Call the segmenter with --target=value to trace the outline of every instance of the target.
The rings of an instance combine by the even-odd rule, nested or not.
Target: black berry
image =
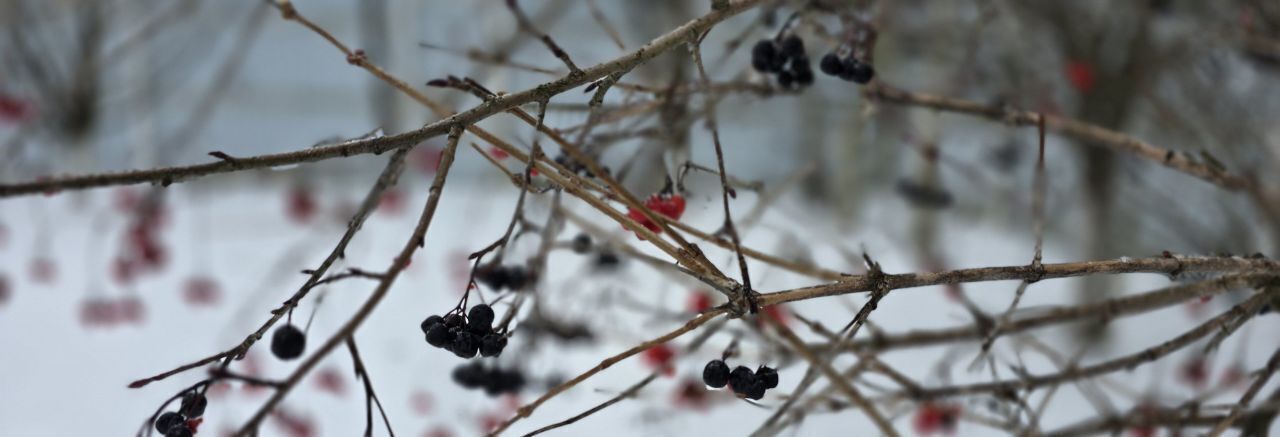
[[[305,334],[295,326],[290,324],[278,327],[272,337],[271,352],[278,358],[284,360],[289,360],[297,358],[302,355],[305,348]]]
[[[617,254],[610,251],[601,251],[597,256],[595,260],[595,267],[599,269],[604,269],[606,270],[615,268],[619,265],[621,261]]]
[[[792,59],[805,56],[805,50],[803,40],[799,37],[795,35],[790,35],[782,41],[782,55]]]
[[[503,336],[492,333],[485,336],[481,339],[479,350],[480,355],[484,357],[495,357],[500,355],[507,343],[507,339]]]
[[[477,362],[473,362],[455,368],[452,374],[452,379],[465,388],[480,388],[484,383],[488,376],[488,372]]]
[[[780,86],[784,88],[789,88],[795,83],[795,78],[790,71],[782,71],[777,74],[777,80]]]
[[[451,351],[460,358],[472,358],[477,354],[479,345],[478,339],[471,332],[459,332],[453,341]]]
[[[489,305],[483,304],[472,306],[468,313],[469,323],[472,330],[475,332],[477,327],[482,327],[481,332],[489,330],[495,317],[495,313]]]
[[[779,54],[776,45],[769,39],[758,41],[752,50],[752,65],[757,71],[766,72],[776,71],[781,63]]]
[[[443,318],[445,326],[449,328],[460,327],[465,323],[465,319],[459,314],[450,314]]]
[[[508,270],[508,278],[507,287],[512,290],[517,290],[525,288],[536,279],[536,276],[523,268],[513,267]]]
[[[815,78],[812,69],[806,64],[799,64],[793,67],[793,74],[797,83],[802,86],[807,86],[813,83]]]
[[[508,286],[511,280],[510,276],[510,272],[506,267],[499,265],[487,265],[477,269],[475,273],[476,279],[480,282],[492,289],[497,290]]]
[[[724,361],[720,360],[714,360],[707,363],[704,368],[702,377],[705,384],[713,388],[722,388],[729,382],[730,376],[730,369]]]
[[[184,395],[181,401],[179,411],[185,416],[191,418],[201,417],[206,409],[208,402],[207,398],[201,393],[191,392]]]
[[[193,437],[193,432],[184,424],[175,426],[166,431],[165,437]]]
[[[584,233],[579,233],[572,241],[571,247],[574,252],[580,254],[584,254],[590,251],[592,246],[592,240],[590,236]]]
[[[851,58],[844,63],[844,71],[840,78],[862,84],[867,84],[874,76],[874,70],[872,66]]]
[[[777,387],[779,381],[778,374],[776,370],[767,366],[760,366],[755,373],[756,377],[763,383],[766,389],[772,389]]]
[[[185,424],[186,418],[180,414],[175,412],[165,412],[158,417],[154,423],[155,429],[160,432],[165,433],[176,425]]]
[[[759,400],[763,398],[766,390],[766,386],[763,381],[757,379],[750,384],[744,392],[745,397],[752,400]]]
[[[442,324],[437,324],[430,329],[426,334],[426,341],[431,345],[435,347],[444,347],[453,342],[453,337],[450,335],[449,328]]]
[[[433,315],[428,317],[421,322],[420,327],[424,334],[427,334],[433,326],[443,323],[443,318],[437,315]]]
[[[821,58],[819,65],[822,72],[828,75],[835,76],[840,76],[844,70],[844,65],[834,53],[828,53]]]
[[[491,396],[494,396],[505,393],[512,393],[520,391],[525,384],[525,380],[522,374],[516,370],[508,370],[494,369],[490,374],[484,388],[486,393]]]
[[[740,394],[745,394],[750,387],[755,381],[755,377],[753,373],[749,368],[742,366],[738,366],[729,374],[729,384],[734,392]]]

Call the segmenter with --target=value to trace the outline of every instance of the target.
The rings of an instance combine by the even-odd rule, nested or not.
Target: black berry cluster
[[[590,177],[595,176],[586,165],[579,162],[571,157],[562,153],[553,160],[573,173]],[[611,175],[611,169],[607,166],[601,165],[601,169],[606,176]]]
[[[302,331],[292,324],[287,324],[276,329],[272,336],[271,351],[276,357],[282,360],[290,360],[298,358],[304,352],[306,343],[306,336]]]
[[[578,254],[587,254],[593,249],[593,242],[591,237],[584,233],[580,233],[571,241],[571,247],[574,252]]]
[[[795,34],[786,36],[779,42],[773,39],[760,40],[752,49],[752,67],[761,73],[774,74],[779,85],[789,89],[811,85],[814,80],[814,74],[805,51],[803,40]]]
[[[860,84],[866,84],[874,77],[875,73],[874,68],[868,63],[860,61],[851,55],[842,57],[833,52],[824,55],[819,64],[821,71],[826,74],[837,77],[844,80],[854,82]]]
[[[503,369],[496,367],[487,367],[476,361],[456,367],[452,373],[453,380],[464,388],[473,389],[483,389],[489,396],[496,396],[502,394],[519,392],[524,386],[526,382],[522,373],[515,369]]]
[[[599,271],[612,271],[617,269],[621,264],[621,259],[616,253],[610,250],[600,250],[597,254],[593,261],[594,268]]]
[[[447,350],[462,358],[472,358],[479,354],[485,357],[495,357],[501,354],[508,342],[507,338],[493,329],[492,324],[495,318],[494,312],[490,306],[481,304],[472,307],[464,319],[461,311],[448,313],[444,316],[433,315],[425,319],[420,326],[425,335],[426,340],[430,345]]]
[[[754,372],[744,366],[738,366],[731,371],[726,363],[722,360],[712,360],[704,367],[703,376],[704,383],[713,388],[721,388],[727,385],[737,394],[752,400],[758,400],[763,398],[766,390],[774,388],[778,385],[778,374],[775,369],[765,366],[761,366]]]
[[[505,288],[511,290],[518,290],[523,289],[536,281],[536,275],[524,268],[517,266],[505,266],[497,264],[487,264],[476,269],[475,274],[477,280],[487,286],[496,291]]]
[[[167,437],[189,437],[193,435],[194,431],[188,421],[202,416],[207,406],[207,398],[202,394],[195,392],[191,392],[183,395],[178,412],[164,412],[157,417],[154,423],[155,429]]]

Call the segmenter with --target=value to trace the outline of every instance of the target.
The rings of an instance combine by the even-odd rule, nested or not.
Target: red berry
[[[183,299],[187,304],[195,306],[216,304],[220,296],[220,291],[217,282],[212,278],[205,276],[193,276],[185,281],[183,292]]]
[[[114,303],[115,311],[119,321],[135,323],[141,323],[145,317],[145,307],[141,299],[134,295],[130,295],[121,298]]]
[[[687,310],[692,313],[701,313],[711,308],[712,304],[712,298],[705,291],[695,291],[690,296],[687,306]]]
[[[1224,369],[1223,373],[1220,380],[1220,385],[1233,388],[1238,386],[1245,381],[1247,375],[1242,363],[1236,362]]]
[[[113,203],[116,210],[122,214],[126,214],[134,211],[138,208],[142,201],[142,196],[136,191],[130,188],[118,188],[113,193]]]
[[[379,201],[377,209],[379,212],[383,212],[390,215],[398,215],[404,210],[404,195],[402,191],[397,189],[392,188],[385,191]]]
[[[412,393],[410,400],[410,403],[413,411],[420,416],[426,416],[431,413],[433,405],[433,400],[430,394],[425,391],[419,390]]]
[[[118,256],[113,259],[111,268],[112,278],[117,284],[123,285],[132,283],[138,273],[139,267],[138,263],[131,258],[127,258],[122,256]]]
[[[961,407],[957,405],[939,404],[938,403],[926,402],[919,407],[913,421],[913,426],[918,434],[949,433],[954,433],[958,421],[958,417],[961,412]]]
[[[33,282],[42,283],[46,284],[51,283],[56,279],[56,265],[51,259],[44,257],[37,257],[32,260],[30,266],[30,272]]]
[[[1204,388],[1208,381],[1208,375],[1209,373],[1207,361],[1203,356],[1197,356],[1189,359],[1180,365],[1179,374],[1183,382],[1194,388],[1199,389]]]
[[[425,175],[434,175],[438,168],[441,160],[443,156],[443,152],[438,148],[429,146],[420,146],[411,153],[410,159],[418,170]]]
[[[1095,88],[1096,82],[1096,74],[1093,66],[1087,62],[1072,60],[1067,63],[1066,68],[1066,74],[1073,88],[1083,94],[1089,93]]]
[[[317,203],[311,190],[304,186],[296,186],[290,189],[287,195],[286,204],[286,212],[288,217],[297,224],[304,224],[310,222],[315,215],[318,209]]]
[[[509,154],[503,150],[497,147],[491,147],[490,153],[493,158],[497,160],[503,160],[509,157]]]
[[[646,349],[642,354],[642,361],[651,368],[662,371],[664,375],[671,376],[674,372],[674,367],[672,363],[677,353],[664,343]]]
[[[301,417],[283,409],[277,409],[273,414],[276,424],[284,430],[283,434],[292,437],[310,437],[316,435],[314,422],[309,418]]]
[[[27,120],[33,117],[35,112],[33,106],[30,101],[15,96],[4,94],[0,94],[0,120],[13,123],[19,123]]]
[[[686,407],[698,411],[702,411],[707,408],[709,399],[707,395],[708,392],[701,382],[694,379],[685,379],[676,386],[674,394],[674,401],[677,406]]]
[[[316,374],[316,385],[320,390],[340,397],[344,395],[346,391],[346,385],[341,372],[331,367],[323,369]]]

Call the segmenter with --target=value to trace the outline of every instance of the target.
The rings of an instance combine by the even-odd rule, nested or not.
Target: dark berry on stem
[[[426,341],[431,345],[435,347],[443,347],[446,345],[451,343],[453,339],[447,327],[442,324],[437,324],[430,329],[426,334]]]
[[[290,324],[278,327],[272,337],[271,352],[278,358],[284,360],[290,360],[301,356],[305,348],[305,334],[295,326]]]
[[[208,402],[207,398],[203,394],[192,392],[183,396],[179,410],[184,416],[191,418],[201,417],[206,409]]]
[[[156,430],[163,433],[168,431],[171,428],[176,425],[185,423],[186,418],[180,414],[175,412],[165,412],[158,417],[154,423]]]
[[[807,86],[812,84],[815,78],[812,70],[808,66],[794,68],[794,73],[795,79],[798,84],[802,86]]]
[[[449,328],[459,327],[464,324],[465,320],[460,314],[450,314],[443,318],[445,326]]]
[[[468,317],[472,326],[480,325],[486,330],[490,328],[495,317],[495,314],[493,310],[489,305],[483,304],[472,306],[468,313]]]
[[[478,353],[479,340],[470,332],[462,332],[457,335],[452,344],[452,352],[460,358],[472,358]]]
[[[428,317],[422,321],[420,326],[424,334],[426,334],[430,331],[433,326],[443,323],[443,318],[437,315],[433,315]]]
[[[784,88],[789,88],[795,83],[795,79],[791,72],[787,71],[782,71],[777,74],[777,80],[780,86]]]
[[[611,269],[617,267],[621,261],[617,254],[609,251],[602,251],[597,256],[595,260],[595,267],[602,269]]]
[[[776,370],[767,366],[762,366],[756,370],[755,376],[762,382],[763,382],[766,389],[772,389],[777,387],[779,381],[778,374]]]
[[[844,73],[840,78],[860,84],[867,84],[874,76],[874,70],[871,65],[864,63],[852,58],[846,60]]]
[[[771,40],[766,39],[760,41],[753,46],[752,53],[752,64],[755,69],[762,72],[767,72],[776,71],[776,66],[779,64],[778,59],[780,58],[775,45]]]
[[[805,56],[805,50],[803,40],[796,35],[790,35],[782,41],[782,54],[786,57],[795,59],[794,58]]]
[[[766,386],[763,381],[757,380],[753,381],[744,392],[745,396],[749,399],[754,400],[759,400],[763,398],[766,390]]]
[[[494,357],[499,356],[507,343],[507,339],[499,334],[491,334],[482,337],[479,349],[480,355],[484,357]]]
[[[457,383],[465,388],[476,388],[483,385],[488,376],[486,370],[477,362],[472,362],[455,368],[452,374],[452,379]]]
[[[475,273],[477,280],[492,289],[496,290],[507,286],[510,282],[510,273],[508,269],[500,265],[487,265],[477,269]]]
[[[744,366],[739,366],[734,368],[729,377],[729,384],[735,393],[745,394],[747,390],[755,380],[755,377],[752,371],[748,368]]]
[[[592,240],[590,236],[584,233],[579,233],[572,241],[571,247],[574,252],[580,254],[585,254],[591,250]]]
[[[171,428],[165,433],[165,437],[193,437],[193,432],[184,424],[178,425]]]
[[[844,70],[844,65],[834,53],[827,53],[820,61],[820,70],[827,75],[836,76],[840,76]]]
[[[706,385],[715,388],[722,388],[729,382],[730,376],[730,369],[724,361],[720,360],[714,360],[707,363],[703,371],[703,380]]]

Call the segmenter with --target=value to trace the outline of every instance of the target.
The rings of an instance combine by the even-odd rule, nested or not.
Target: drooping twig
[[[458,141],[462,133],[462,127],[457,127],[452,130],[434,179],[429,191],[429,197],[413,233],[393,261],[375,290],[350,319],[341,326],[339,330],[306,359],[298,367],[285,381],[285,385],[276,391],[268,400],[240,429],[236,434],[246,436],[255,434],[261,423],[303,377],[334,349],[352,335],[386,295],[394,281],[408,264],[413,254],[420,246],[423,241],[434,216],[444,185],[452,165]]]

